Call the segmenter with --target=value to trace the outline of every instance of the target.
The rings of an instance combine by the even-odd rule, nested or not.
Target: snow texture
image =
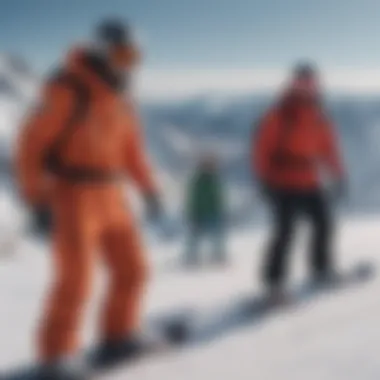
[[[327,295],[300,307],[277,313],[259,322],[225,334],[210,342],[194,347],[157,356],[117,371],[104,379],[177,379],[229,379],[307,380],[378,380],[380,373],[380,366],[378,361],[380,305],[377,301],[379,280],[371,283],[335,294]],[[230,267],[223,269],[203,269],[198,272],[184,272],[177,266],[181,250],[178,243],[170,246],[153,246],[149,249],[152,258],[153,276],[146,300],[146,315],[151,316],[159,313],[190,308],[200,311],[225,303],[233,302],[243,294],[260,292],[259,271],[262,247],[267,235],[266,229],[254,229],[233,235],[230,244]],[[50,273],[47,247],[25,239],[17,254],[0,262],[0,297],[3,308],[0,318],[0,368],[5,368],[33,358],[33,344],[34,334]],[[379,261],[377,239],[380,223],[378,219],[348,221],[341,230],[336,250],[339,255],[340,268],[348,268],[359,260],[370,258],[375,263]],[[87,344],[93,340],[96,323],[96,313],[103,287],[103,277],[100,269],[95,293],[88,311],[84,339]],[[293,262],[292,282],[299,281],[305,276],[305,234],[299,239]]]

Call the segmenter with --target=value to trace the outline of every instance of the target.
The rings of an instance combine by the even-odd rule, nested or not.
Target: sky
[[[198,88],[211,89],[230,88],[235,90],[246,89],[252,86],[268,86],[276,84],[292,64],[299,59],[311,59],[319,64],[331,86],[351,87],[355,89],[380,89],[380,0],[372,0],[178,0],[0,0],[0,52],[11,52],[23,56],[40,72],[45,72],[61,60],[70,45],[92,39],[91,30],[96,22],[105,17],[119,16],[129,21],[135,30],[144,52],[142,87],[147,91],[160,93],[167,86],[167,92],[194,91]]]

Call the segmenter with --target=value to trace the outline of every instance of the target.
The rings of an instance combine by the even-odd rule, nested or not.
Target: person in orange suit
[[[44,88],[42,105],[28,118],[20,136],[17,157],[17,164],[21,191],[30,205],[36,209],[51,208],[53,221],[52,232],[54,248],[53,263],[53,285],[41,323],[39,334],[39,350],[42,366],[54,371],[62,360],[75,354],[79,346],[79,334],[87,300],[91,292],[94,268],[98,259],[97,252],[102,255],[109,277],[109,287],[100,321],[100,342],[92,357],[97,366],[106,365],[140,349],[139,328],[141,307],[147,276],[147,266],[139,232],[123,191],[123,179],[130,178],[135,182],[147,201],[151,215],[158,215],[160,208],[157,187],[146,155],[139,123],[134,104],[128,91],[128,78],[140,61],[137,45],[132,40],[127,26],[118,20],[111,20],[103,23],[97,28],[95,45],[85,48],[78,48],[71,52],[67,62],[59,72],[47,82]],[[51,378],[58,379],[58,374],[54,373]]]
[[[345,185],[345,175],[338,147],[337,137],[331,122],[322,107],[318,76],[315,69],[310,64],[302,64],[296,68],[291,83],[277,104],[267,112],[260,124],[252,146],[252,165],[262,191],[270,205],[274,215],[274,233],[265,259],[264,272],[264,279],[272,294],[281,298],[284,292],[283,285],[286,276],[290,245],[292,241],[294,229],[298,216],[303,215],[311,221],[313,229],[310,264],[315,280],[328,279],[334,268],[332,253],[330,249],[332,234],[332,224],[329,205],[327,201],[321,174],[321,170],[330,175],[336,195],[343,193]]]

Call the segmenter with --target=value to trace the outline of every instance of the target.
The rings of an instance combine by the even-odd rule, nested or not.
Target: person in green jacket
[[[199,253],[199,246],[202,239],[207,237],[213,244],[212,262],[216,264],[222,264],[226,261],[225,242],[225,220],[224,199],[222,182],[216,157],[209,155],[202,158],[198,166],[189,183],[187,195],[187,208],[186,213],[189,231],[186,254],[185,255],[185,263],[190,266],[194,266],[198,265],[200,260]]]

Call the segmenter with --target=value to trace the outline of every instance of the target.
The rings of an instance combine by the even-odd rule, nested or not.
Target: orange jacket
[[[155,191],[155,186],[147,159],[145,155],[139,121],[132,103],[124,100],[122,94],[105,81],[95,68],[89,66],[85,59],[87,53],[78,51],[70,56],[65,72],[72,74],[80,80],[88,90],[89,98],[85,113],[73,130],[61,150],[60,155],[62,161],[65,165],[106,172],[123,173],[133,178],[144,193],[150,193]],[[65,132],[66,123],[71,116],[78,100],[72,88],[57,81],[49,81],[43,91],[41,108],[28,117],[20,135],[17,152],[17,167],[22,190],[27,198],[32,202],[40,202],[46,195],[47,188],[52,179],[56,179],[46,169],[46,157],[50,149]]]
[[[253,141],[252,158],[252,165],[259,180],[269,186],[286,189],[315,189],[321,185],[320,172],[321,167],[328,170],[335,177],[343,177],[343,169],[337,144],[337,140],[330,122],[317,105],[299,105],[288,110],[281,106],[274,108],[265,116]]]

